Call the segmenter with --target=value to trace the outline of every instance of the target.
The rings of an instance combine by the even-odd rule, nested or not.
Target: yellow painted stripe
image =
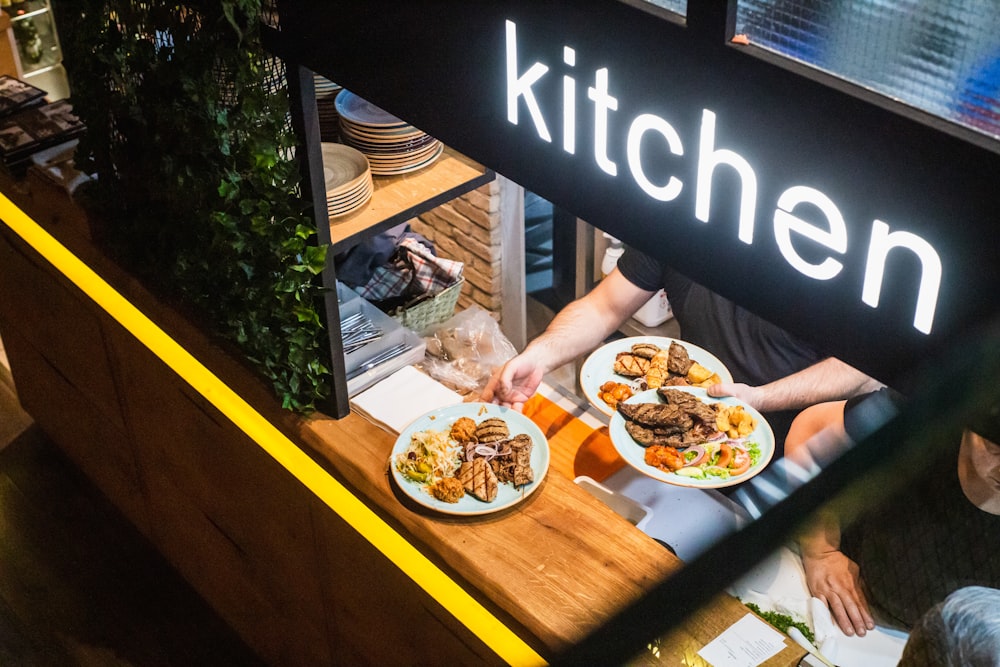
[[[546,663],[536,652],[336,480],[239,396],[89,267],[4,196],[0,193],[0,219],[194,388],[421,587],[510,665],[538,665]]]

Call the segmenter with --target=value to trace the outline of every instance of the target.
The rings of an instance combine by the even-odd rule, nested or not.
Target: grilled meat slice
[[[476,440],[481,443],[488,443],[505,440],[509,437],[509,430],[505,421],[500,418],[494,417],[486,419],[479,424],[475,432]]]
[[[512,473],[512,482],[515,487],[530,483],[534,480],[533,470],[530,464],[530,460],[533,444],[531,437],[526,434],[521,434],[512,439],[511,443],[512,455],[514,462]]]
[[[691,366],[694,362],[691,360],[685,347],[682,345],[672,341],[669,347],[668,354],[668,369],[671,373],[682,376],[686,376]]]
[[[465,491],[485,502],[491,502],[496,498],[498,491],[498,482],[497,478],[488,462],[482,458],[477,458],[470,462],[463,462],[460,466],[456,476],[461,481]]]
[[[636,442],[645,447],[656,445],[671,447],[677,449],[685,449],[689,446],[702,443],[709,439],[717,431],[709,430],[703,423],[697,423],[691,428],[687,430],[665,430],[648,428],[637,423],[626,421],[624,424],[626,431]]]
[[[644,446],[661,445],[677,448],[684,448],[693,444],[704,442],[717,434],[718,430],[716,423],[717,410],[715,405],[706,404],[693,394],[668,387],[662,387],[656,391],[666,403],[620,403],[617,410],[625,419],[624,428],[635,441]]]
[[[714,424],[717,414],[717,409],[712,405],[704,403],[696,396],[691,393],[667,387],[662,387],[657,390],[658,395],[668,404],[676,407],[696,419]]]
[[[627,352],[621,352],[616,355],[613,369],[615,373],[628,377],[643,377],[649,368],[649,360],[632,354]]]
[[[533,471],[530,464],[530,457],[533,446],[533,442],[530,436],[526,434],[519,434],[510,439],[506,444],[508,453],[496,457],[490,460],[490,464],[500,483],[511,483],[516,487],[533,481]]]
[[[682,407],[675,404],[667,403],[619,403],[618,410],[628,422],[634,422],[648,428],[655,429],[685,430],[691,427],[692,423],[691,417]]]
[[[684,444],[683,431],[675,431],[669,434],[661,432],[657,432],[653,429],[645,427],[635,422],[625,421],[624,424],[626,431],[637,443],[645,447],[656,445],[671,447],[679,449],[688,446]]]

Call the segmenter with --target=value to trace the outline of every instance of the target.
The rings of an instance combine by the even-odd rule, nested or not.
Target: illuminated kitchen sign
[[[815,280],[829,280],[838,276],[844,266],[838,258],[848,251],[847,224],[836,204],[820,190],[804,184],[787,186],[776,201],[773,217],[773,231],[776,244],[788,264],[802,274]],[[920,333],[929,334],[932,327],[942,279],[942,263],[934,247],[918,235],[876,219],[871,224],[861,300],[870,307],[878,308],[887,260],[891,252],[910,252],[918,259],[921,267],[913,325]],[[757,174],[747,158],[734,151],[716,146],[716,112],[703,108],[696,152],[695,217],[703,223],[709,223],[713,177],[719,167],[732,169],[741,181],[738,239],[749,246],[756,240]],[[516,24],[508,19],[506,23],[506,82],[507,120],[518,126],[522,106],[526,108],[532,125],[540,140],[553,142],[547,121],[552,119],[543,110],[535,91],[560,82],[548,77],[550,66],[536,61],[525,68],[518,60]],[[649,135],[659,135],[671,155],[683,157],[686,151],[680,134],[664,117],[646,112],[633,117],[624,136],[628,171],[635,184],[652,199],[665,203],[676,199],[686,184],[674,175],[657,183],[647,175],[643,160],[644,139]],[[612,128],[621,126],[613,114],[619,110],[619,100],[611,94],[611,76],[608,67],[595,70],[593,84],[586,89],[587,99],[594,105],[593,158],[597,166],[610,177],[619,177],[619,166],[609,157],[608,148]],[[577,152],[577,82],[573,75],[576,58],[574,48],[563,47],[561,148],[571,156]],[[824,256],[821,261],[808,261],[796,250],[795,243],[812,242]],[[815,207],[827,221],[823,227],[803,219],[794,212],[804,206]]]

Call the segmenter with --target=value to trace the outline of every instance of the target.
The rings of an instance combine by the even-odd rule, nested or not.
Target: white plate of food
[[[742,483],[752,478],[766,467],[774,455],[775,441],[771,427],[760,413],[735,397],[709,397],[704,389],[692,387],[664,387],[638,393],[622,403],[611,417],[609,428],[611,441],[619,455],[636,470],[655,479],[678,486],[700,488],[720,488]]]
[[[585,361],[581,369],[580,382],[586,397],[595,408],[608,416],[614,415],[616,403],[640,391],[661,386],[655,380],[679,382],[682,377],[691,385],[706,387],[716,383],[733,383],[732,374],[719,359],[704,349],[687,342],[667,337],[649,336],[638,336],[619,339],[606,344],[594,351]],[[685,355],[691,364],[683,374],[676,372]],[[635,363],[621,364],[622,355],[633,355]],[[671,348],[673,344],[675,353],[671,362]],[[657,377],[652,376],[651,369],[656,373]]]
[[[394,445],[389,461],[391,475],[402,492],[421,505],[445,514],[471,516],[494,513],[522,502],[539,488],[549,468],[550,455],[546,437],[534,422],[515,410],[487,403],[463,403],[434,410],[419,417],[401,432]],[[466,460],[466,446],[461,441],[470,439],[468,434],[478,432],[480,437],[474,439],[479,451],[473,458],[481,462]],[[492,470],[496,494],[488,501],[490,482],[486,468]],[[491,457],[496,459],[496,465],[488,464]],[[455,493],[460,483],[462,494]],[[494,457],[490,450],[500,450]],[[463,461],[468,464],[460,471]]]

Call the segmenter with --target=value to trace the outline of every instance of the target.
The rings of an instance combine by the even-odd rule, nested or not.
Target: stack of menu
[[[0,80],[0,118],[7,116],[12,113],[43,104],[46,91],[38,88],[8,75],[1,75]]]
[[[0,162],[5,170],[15,176],[21,176],[31,162],[31,157],[38,152],[73,140],[84,132],[85,126],[73,113],[72,105],[64,100],[49,102],[44,100],[45,92],[11,77],[0,77]]]

